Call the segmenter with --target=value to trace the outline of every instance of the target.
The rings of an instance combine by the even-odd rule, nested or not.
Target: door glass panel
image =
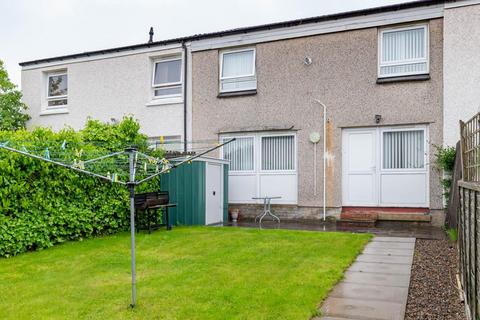
[[[424,130],[415,130],[411,131],[401,131],[383,132],[383,169],[417,169],[424,168],[425,164],[424,155],[425,157]]]
[[[375,140],[375,132],[356,132],[348,135],[349,156],[348,163],[348,168],[350,172],[370,172],[375,166],[375,152],[374,148]]]

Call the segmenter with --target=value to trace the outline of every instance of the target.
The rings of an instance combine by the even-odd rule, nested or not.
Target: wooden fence
[[[480,113],[479,113],[466,122],[460,121],[461,144],[462,156],[462,162],[463,166],[462,171],[463,180],[471,182],[480,182]]]
[[[464,293],[465,301],[468,310],[472,319],[480,319],[480,113],[466,122],[460,121],[460,141],[462,172],[461,171],[462,180],[458,181],[458,189],[459,195],[457,208],[458,212],[457,221],[459,256],[460,278]],[[451,182],[455,183],[455,179]]]
[[[480,316],[480,260],[480,246],[479,242],[480,238],[480,184],[473,182],[459,181],[460,205],[458,219],[458,235],[459,257],[459,262],[461,283],[464,291],[465,300],[471,315],[471,319],[478,319]]]

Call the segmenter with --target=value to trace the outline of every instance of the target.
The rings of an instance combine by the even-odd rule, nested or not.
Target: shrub
[[[439,169],[443,170],[444,174],[441,179],[441,183],[444,191],[443,194],[446,200],[447,206],[448,204],[449,197],[452,181],[451,174],[454,168],[456,153],[456,148],[447,146],[448,147],[439,146],[435,146],[436,150],[436,165]]]
[[[128,189],[122,186],[19,154],[0,149],[0,256],[7,257],[27,251],[45,248],[69,240],[77,240],[98,235],[114,233],[129,228]],[[50,153],[65,160],[73,158],[80,147],[92,154],[106,154],[112,151],[118,151],[130,144],[137,144],[144,152],[147,146],[147,137],[139,133],[138,123],[133,118],[128,117],[116,125],[102,123],[94,120],[89,120],[85,128],[77,133],[71,129],[64,129],[57,133],[45,128],[38,128],[31,131],[22,130],[14,131],[0,131],[0,142],[6,141],[18,148],[24,148],[32,152],[36,150],[37,154],[48,147]],[[62,149],[62,141],[67,141],[69,148]],[[156,188],[158,182],[153,180],[149,187]]]

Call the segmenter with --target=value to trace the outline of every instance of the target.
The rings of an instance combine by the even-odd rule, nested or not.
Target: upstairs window
[[[255,53],[255,49],[254,48],[222,52],[220,59],[220,92],[230,92],[252,90],[256,89]]]
[[[47,108],[65,107],[68,102],[68,77],[66,72],[61,73],[53,73],[47,75]]]
[[[163,98],[176,97],[181,96],[182,92],[182,59],[179,57],[175,58],[156,60],[154,63],[153,84],[152,85],[154,93],[154,98]]]
[[[428,29],[426,25],[381,30],[379,34],[379,78],[424,74],[427,74],[429,69],[428,54]]]

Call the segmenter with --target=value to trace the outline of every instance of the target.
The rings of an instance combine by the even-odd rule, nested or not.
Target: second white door
[[[342,149],[343,169],[343,206],[416,207],[428,207],[429,199],[429,191],[427,127],[419,125],[407,127],[392,127],[349,129],[343,130],[343,145]]]

